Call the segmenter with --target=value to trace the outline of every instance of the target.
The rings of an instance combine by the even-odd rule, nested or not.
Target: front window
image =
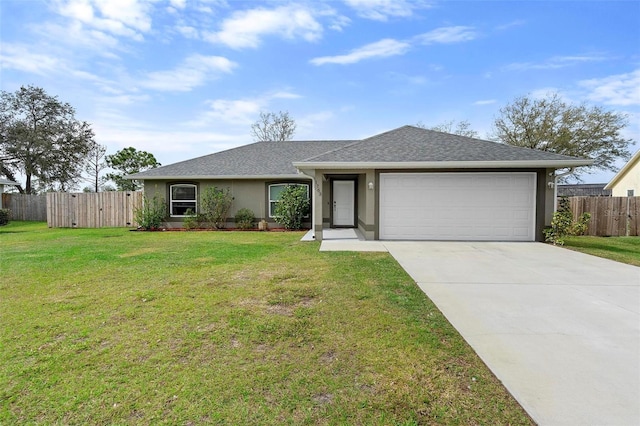
[[[197,213],[197,190],[196,185],[188,184],[178,184],[170,186],[170,206],[171,216],[185,216],[188,209],[191,209],[192,213]]]
[[[269,185],[269,217],[273,218],[274,216],[276,205],[280,198],[283,191],[285,190],[287,186],[302,186],[306,187],[307,199],[309,199],[309,186],[306,184],[288,184],[275,184]]]

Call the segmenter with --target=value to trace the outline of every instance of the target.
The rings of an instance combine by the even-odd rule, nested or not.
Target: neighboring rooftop
[[[3,185],[18,185],[18,183],[13,181],[2,178],[0,178],[0,184]]]
[[[559,184],[557,188],[557,196],[564,196],[568,197],[573,196],[612,196],[612,191],[608,189],[606,190],[604,189],[607,184],[601,183],[596,184]]]

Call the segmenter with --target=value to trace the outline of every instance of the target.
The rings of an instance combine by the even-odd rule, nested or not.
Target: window
[[[171,216],[185,216],[188,209],[190,209],[195,213],[197,210],[197,190],[196,185],[190,184],[177,184],[175,185],[171,185],[170,190],[170,208]]]
[[[295,185],[296,186],[305,186],[307,194],[307,200],[309,197],[309,186],[306,184],[296,184],[288,183],[290,184],[284,183],[286,184],[275,184],[269,185],[269,217],[274,217],[275,208],[276,204],[279,200],[283,191],[284,191],[287,186]]]

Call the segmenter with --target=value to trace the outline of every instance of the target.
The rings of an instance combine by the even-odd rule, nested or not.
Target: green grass
[[[42,223],[12,222],[0,230],[0,424],[385,424],[407,425],[428,424],[532,424],[528,416],[430,301],[387,253],[319,253],[317,243],[300,243],[301,233],[215,232],[132,232],[122,229],[49,229]]]
[[[567,237],[565,240],[565,246],[570,249],[597,256],[637,266],[640,266],[640,237],[602,237],[581,236],[577,237]]]

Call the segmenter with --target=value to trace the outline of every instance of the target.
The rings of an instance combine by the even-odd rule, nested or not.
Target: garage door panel
[[[534,241],[535,203],[535,173],[382,173],[380,177],[380,207],[379,205],[380,239],[395,239],[472,240],[499,240]]]

